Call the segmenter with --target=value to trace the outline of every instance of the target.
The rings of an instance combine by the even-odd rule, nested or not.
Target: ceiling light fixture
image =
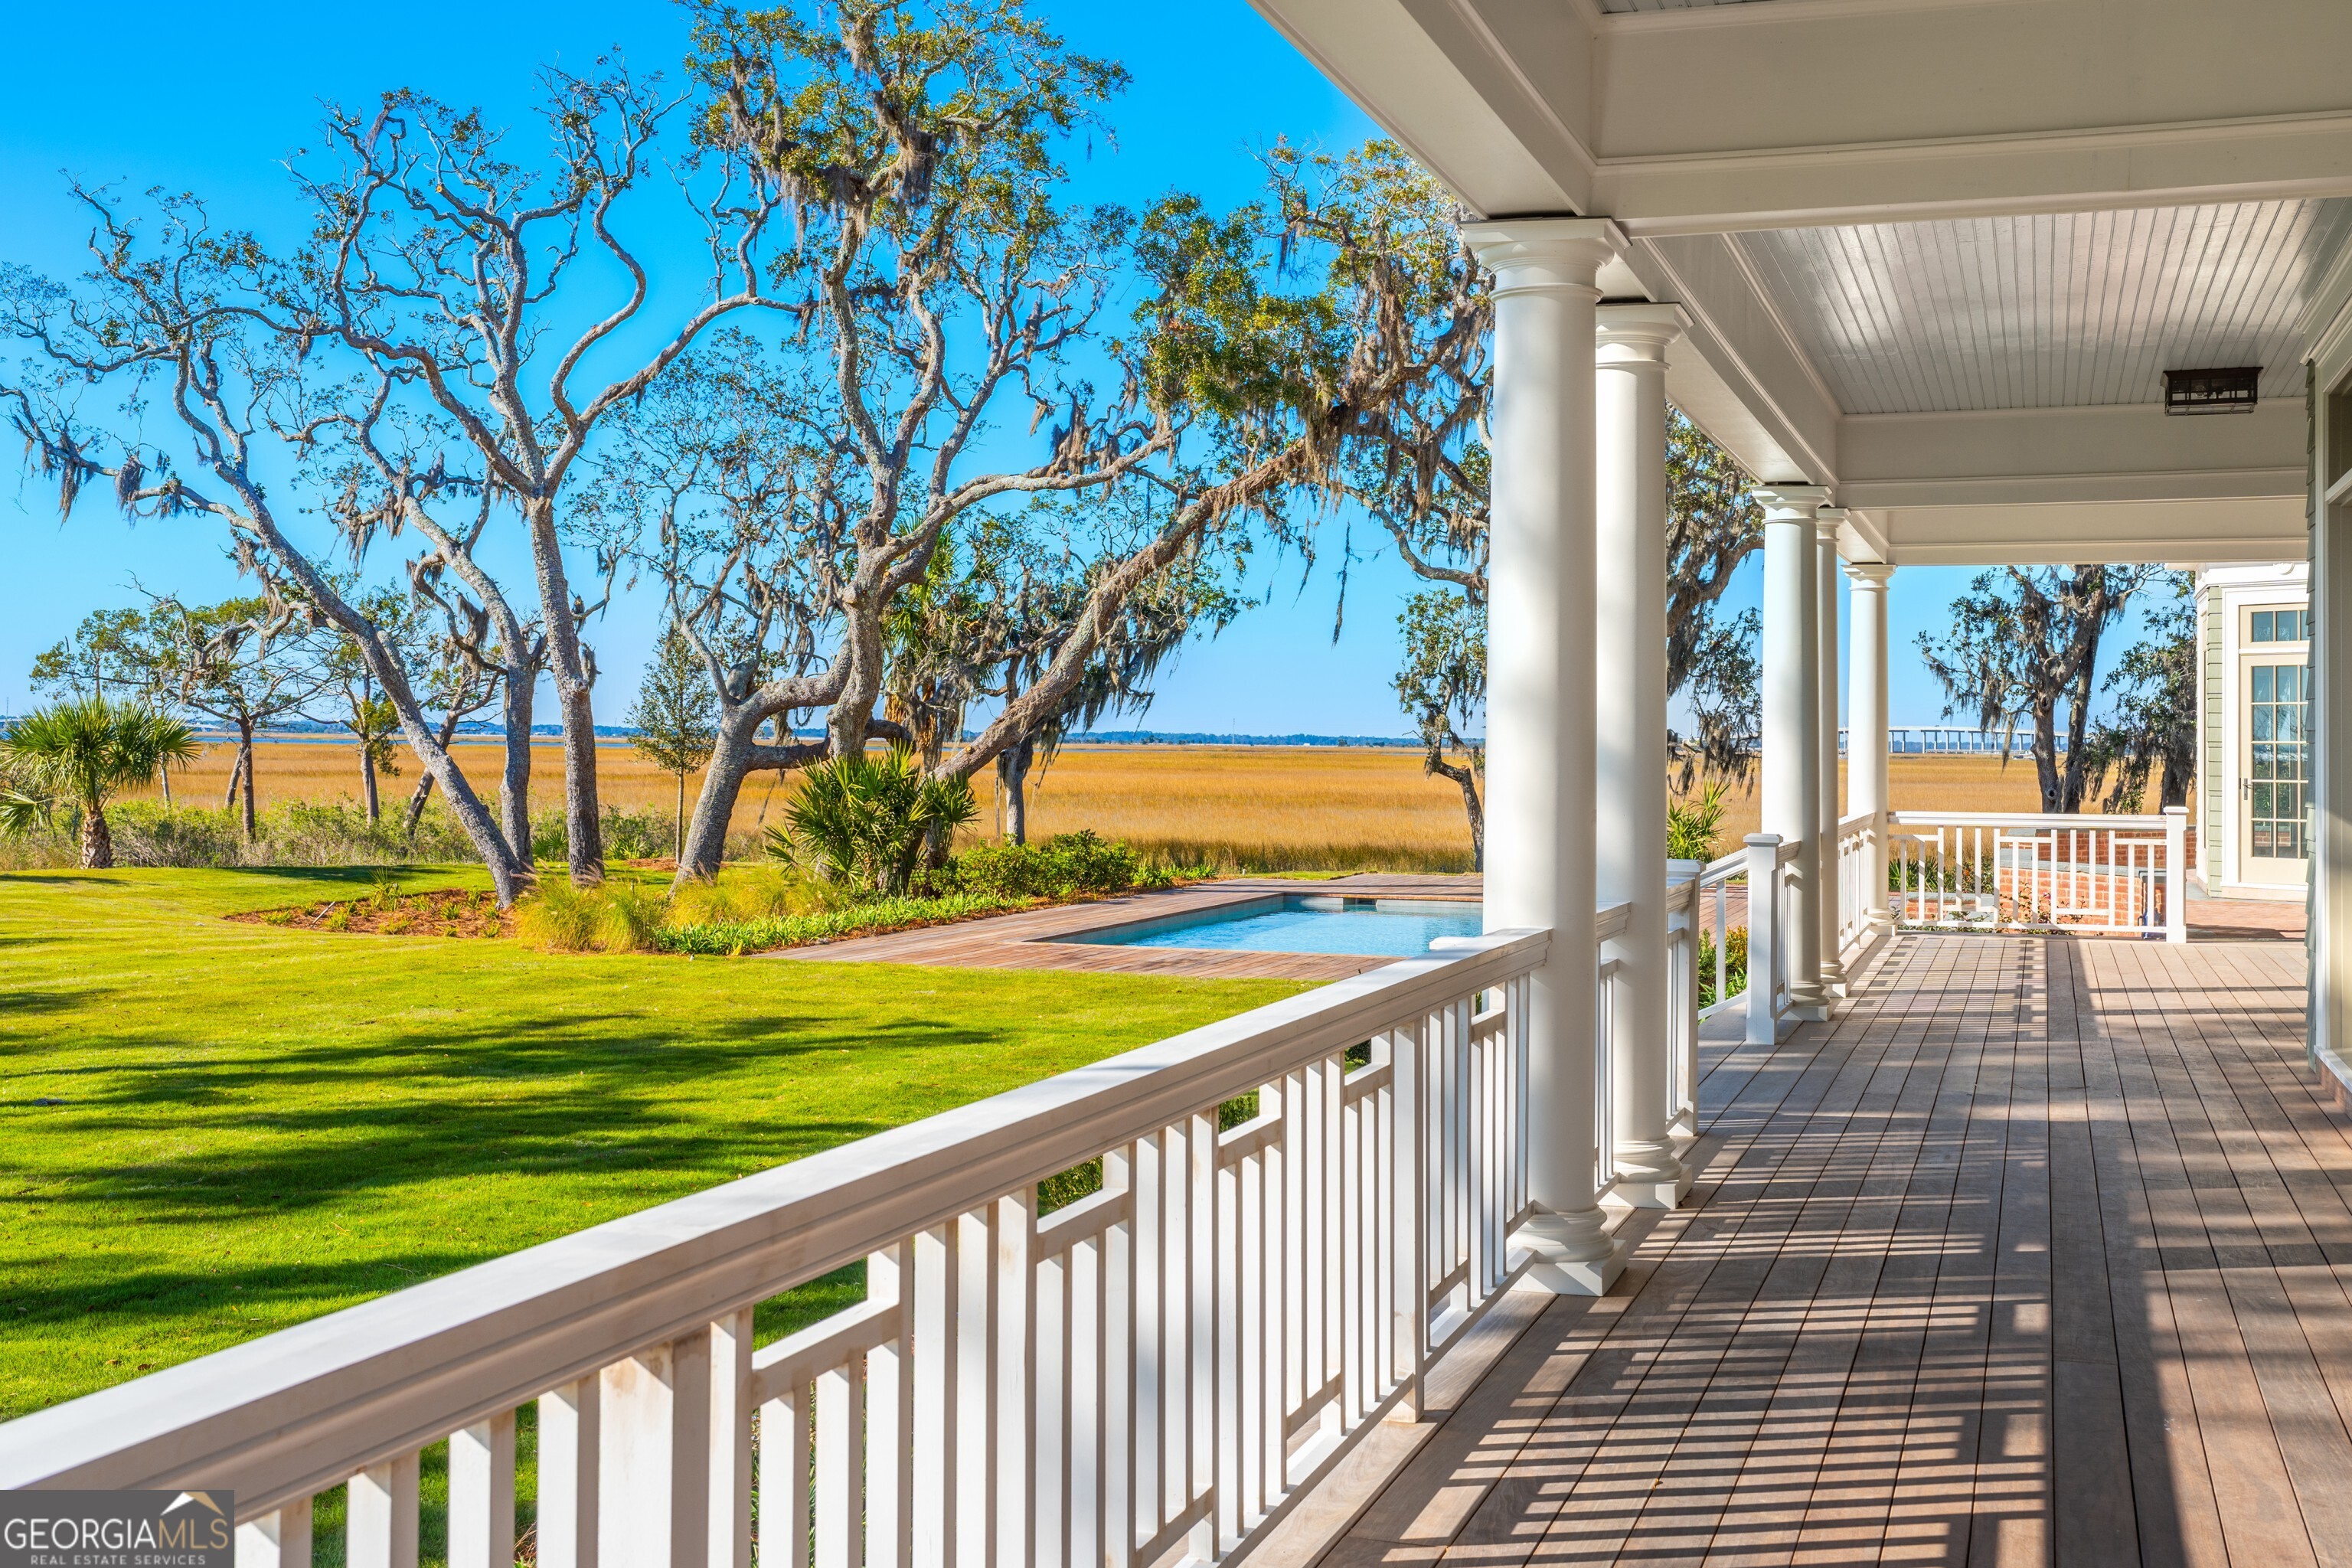
[[[2261,366],[2223,369],[2172,370],[2165,372],[2165,412],[2168,416],[2249,413],[2256,407]]]

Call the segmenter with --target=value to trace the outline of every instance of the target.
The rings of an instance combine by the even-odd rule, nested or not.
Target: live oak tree
[[[500,700],[508,682],[509,668],[500,645],[488,641],[486,615],[471,622],[458,620],[429,640],[420,694],[426,710],[442,714],[436,737],[444,749],[451,744],[462,724]],[[511,764],[500,799],[502,834],[520,857],[530,849],[527,761],[519,785]],[[433,773],[421,770],[404,815],[403,834],[414,837],[435,787]],[[518,749],[527,753],[531,739],[528,727],[508,732],[504,744],[510,759]],[[521,679],[535,679],[535,665]],[[519,787],[527,793],[510,794]]]
[[[393,739],[400,730],[397,712],[381,692],[362,649],[347,637],[322,637],[319,650],[322,710],[354,738],[364,815],[372,826],[382,820],[379,777],[398,776]],[[357,609],[375,626],[382,642],[405,668],[414,668],[417,631],[408,596],[381,589],[353,596]]]
[[[2002,568],[1980,574],[1951,607],[1950,626],[1941,638],[1924,631],[1916,637],[1924,663],[1947,694],[1946,714],[1971,710],[1983,731],[2002,732],[2004,762],[2009,754],[2009,735],[2021,720],[2030,726],[2032,750],[2044,813],[2080,812],[2090,783],[2092,756],[2086,746],[2100,642],[2114,619],[2149,579],[2155,568],[2075,565]],[[2063,741],[2056,714],[2062,703],[2068,710]]]
[[[1454,589],[1425,590],[1412,595],[1398,620],[1404,637],[1404,659],[1392,683],[1405,712],[1414,721],[1424,752],[1424,772],[1451,780],[1462,791],[1472,839],[1474,869],[1484,871],[1484,821],[1481,784],[1485,758],[1483,742],[1465,738],[1473,722],[1483,714],[1486,686],[1486,626],[1484,603]]]
[[[171,712],[176,704],[156,610],[93,610],[67,637],[36,657],[29,672],[33,691],[59,700],[109,695],[161,712]],[[158,774],[165,806],[173,805],[172,770],[165,768]]]
[[[173,706],[205,716],[236,732],[236,752],[223,799],[223,809],[239,811],[247,840],[257,837],[256,800],[257,733],[276,722],[302,716],[325,691],[326,680],[307,626],[291,605],[257,595],[247,595],[193,607],[167,595],[155,600],[150,622],[153,663]]]
[[[148,613],[130,608],[89,612],[68,637],[35,657],[29,678],[36,692],[63,698],[148,693],[154,685],[154,650]]]
[[[2139,810],[2152,775],[2157,781],[2159,808],[2187,805],[2196,767],[2198,677],[2192,577],[2186,574],[2169,574],[2174,599],[2147,616],[2147,635],[2126,652],[2102,686],[2114,696],[2110,715],[2094,727],[2084,744],[2088,793],[2104,792],[2106,810]]]
[[[596,663],[582,629],[593,612],[566,552],[565,487],[608,416],[645,393],[708,327],[736,312],[763,305],[764,249],[782,192],[761,163],[724,141],[687,137],[681,100],[608,59],[583,74],[545,70],[544,152],[524,160],[482,113],[401,90],[365,109],[331,109],[325,127],[329,153],[296,165],[317,217],[293,294],[305,332],[327,338],[445,419],[480,466],[480,480],[513,504],[530,551],[545,669],[552,679],[562,721],[570,875],[579,884],[603,878],[593,696]],[[700,234],[701,299],[676,310],[655,305],[654,259],[621,231],[625,201],[666,190],[679,198]],[[509,735],[527,684],[509,675]]]
[[[1089,731],[1112,715],[1141,715],[1155,700],[1149,684],[1193,635],[1221,631],[1243,607],[1217,563],[1195,552],[1137,584],[1118,600],[1089,658],[1056,704],[1032,706],[1025,727],[1008,734],[994,758],[1007,841],[1027,843],[1029,780],[1033,771],[1051,764],[1066,739]],[[981,641],[961,659],[988,672],[976,689],[984,697],[1011,698],[1031,689],[1082,625],[1094,625],[1104,612],[1093,595],[1096,579],[1115,567],[1137,539],[1151,536],[1149,517],[1110,521],[1096,508],[1098,532],[1079,533],[1068,508],[1042,509],[999,545],[998,571],[988,585],[988,613],[980,618]],[[1039,525],[1059,515],[1065,531]]]
[[[69,516],[85,488],[102,483],[123,515],[141,520],[191,519],[221,528],[239,569],[260,582],[263,614],[214,628],[184,627],[188,689],[211,689],[231,647],[223,639],[268,627],[272,641],[299,616],[309,630],[329,626],[355,643],[422,763],[436,774],[458,822],[483,858],[501,902],[511,902],[526,873],[430,725],[402,664],[372,621],[342,594],[318,553],[298,543],[263,472],[288,448],[298,454],[341,405],[341,382],[322,392],[308,357],[316,336],[287,302],[292,283],[251,235],[216,229],[195,198],[152,195],[136,216],[105,192],[77,185],[73,192],[92,224],[90,267],[71,289],[14,267],[0,268],[0,329],[32,351],[0,385],[0,403],[25,440],[28,465],[58,482],[61,511]],[[438,464],[404,478],[411,497],[437,498],[446,478]],[[92,387],[119,395],[117,409],[92,411]],[[243,769],[250,832],[250,747]],[[297,477],[295,512],[309,489]]]

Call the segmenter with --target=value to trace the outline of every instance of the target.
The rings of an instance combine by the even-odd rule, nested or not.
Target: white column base
[[[1829,999],[1801,995],[1791,987],[1791,996],[1785,1016],[1806,1022],[1825,1022],[1831,1017],[1832,1008]]]
[[[1691,1174],[1670,1142],[1630,1141],[1618,1143],[1615,1163],[1617,1178],[1611,1193],[1633,1208],[1676,1208],[1691,1188]]]
[[[1521,1278],[1520,1288],[1560,1295],[1602,1296],[1623,1272],[1624,1260],[1622,1245],[1602,1228],[1602,1217],[1597,1209],[1578,1215],[1538,1214],[1507,1239],[1509,1247],[1533,1255],[1534,1259]]]
[[[1844,998],[1848,994],[1848,978],[1841,960],[1825,957],[1821,965],[1821,986],[1826,998]]]

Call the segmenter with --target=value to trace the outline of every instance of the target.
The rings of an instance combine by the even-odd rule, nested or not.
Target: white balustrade
[[[1700,1003],[1700,889],[1706,866],[1700,861],[1670,859],[1666,905],[1668,921],[1667,1007],[1669,1068],[1666,1080],[1666,1124],[1669,1130],[1692,1138],[1697,1137],[1698,1034],[1702,1013]],[[1718,933],[1716,951],[1717,994],[1722,985],[1722,937]]]
[[[1614,1109],[1613,1063],[1619,1053],[1613,1048],[1627,1016],[1623,994],[1626,983],[1622,961],[1608,955],[1609,943],[1623,934],[1630,923],[1631,904],[1620,903],[1601,908],[1596,914],[1599,983],[1596,988],[1594,1075],[1594,1190],[1597,1196],[1606,1196],[1616,1185],[1614,1160],[1617,1144]]]
[[[1895,887],[1885,898],[1899,924],[1946,929],[2109,931],[2186,941],[2186,815],[2179,807],[2158,815],[2130,816],[1985,813],[1965,814],[1906,811],[1890,813],[1888,850]]]
[[[1840,891],[1838,943],[1842,953],[1871,934],[1873,914],[1886,909],[1886,895],[1876,876],[1874,851],[1884,830],[1876,813],[1860,813],[1843,818],[1837,826],[1836,867]]]
[[[1507,1239],[1528,1215],[1527,982],[1551,937],[1532,931],[1478,937],[1088,1067],[504,1258],[0,1426],[0,1487],[227,1488],[237,1495],[241,1563],[308,1564],[313,1498],[345,1487],[348,1563],[404,1568],[417,1560],[422,1451],[447,1442],[450,1563],[509,1563],[516,1541],[516,1412],[536,1401],[536,1543],[542,1568],[980,1563],[1150,1564],[1175,1555],[1213,1562],[1254,1540],[1385,1412],[1416,1405],[1423,1367],[1481,1315],[1523,1264]],[[754,1351],[754,1305],[863,1259],[865,1300]],[[1042,1213],[1039,1183],[1098,1159],[1098,1190]],[[1617,979],[1601,964],[1604,1032]],[[1625,918],[1601,911],[1604,941]]]

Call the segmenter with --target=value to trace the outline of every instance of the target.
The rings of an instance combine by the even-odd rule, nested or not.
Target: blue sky
[[[312,140],[321,100],[366,101],[386,87],[407,86],[513,121],[530,105],[533,68],[551,59],[579,68],[616,45],[636,68],[672,70],[684,49],[683,13],[665,5],[508,3],[490,10],[429,0],[404,8],[402,22],[278,0],[242,0],[233,7],[136,3],[106,7],[105,30],[145,62],[170,62],[168,89],[131,90],[57,65],[87,56],[90,14],[62,6],[18,7],[0,64],[0,211],[9,215],[0,257],[63,278],[79,270],[85,231],[64,197],[64,177],[204,193],[221,218],[287,240],[299,216],[281,161]],[[1375,128],[1241,0],[1190,0],[1174,27],[1165,8],[1051,0],[1036,7],[1079,48],[1125,62],[1134,85],[1110,110],[1118,142],[1077,154],[1082,195],[1137,205],[1175,185],[1224,206],[1252,198],[1259,185],[1253,151],[1281,138],[1338,151],[1367,138]],[[1265,563],[1255,585],[1267,601],[1164,673],[1146,726],[1170,731],[1402,733],[1389,681],[1397,657],[1396,613],[1413,579],[1359,529],[1343,632],[1335,642],[1336,548],[1309,574],[1295,558]],[[241,591],[214,527],[186,521],[128,524],[90,502],[61,527],[48,487],[13,471],[0,480],[0,528],[9,531],[8,572],[0,578],[0,712],[26,710],[29,662],[90,609],[139,602],[133,584],[201,599]],[[1967,571],[1917,568],[1897,573],[1891,589],[1895,721],[1936,722],[1941,700],[1912,648],[1916,632],[1939,628]],[[592,632],[605,674],[597,689],[600,720],[620,722],[657,628],[656,595],[640,589]],[[1727,597],[1732,609],[1756,603],[1760,577],[1752,562]]]

